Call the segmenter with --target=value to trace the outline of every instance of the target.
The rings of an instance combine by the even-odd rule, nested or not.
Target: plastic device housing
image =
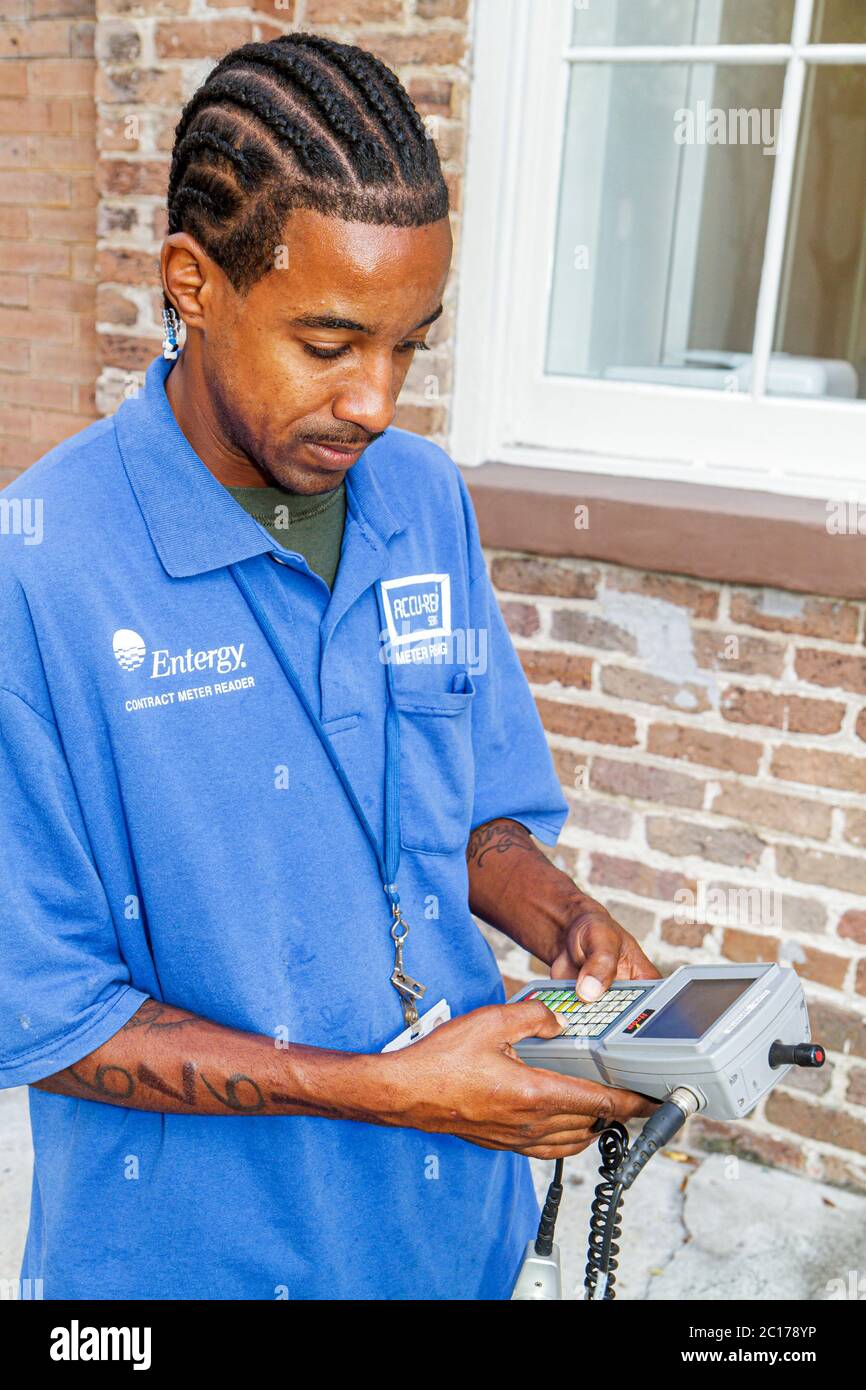
[[[524,1038],[514,1048],[525,1063],[566,1075],[594,1080],[662,1100],[679,1086],[688,1086],[702,1101],[702,1113],[713,1119],[738,1119],[748,1114],[791,1068],[785,1065],[772,1069],[768,1058],[773,1041],[793,1044],[810,1041],[810,1027],[803,990],[794,970],[777,964],[682,966],[663,980],[616,980],[610,989],[641,989],[641,996],[595,1038],[562,1037],[551,1039]],[[624,1030],[646,1010],[652,1009],[652,1019],[661,1019],[662,1009],[693,981],[724,979],[744,982],[745,991],[713,1019],[699,1037],[647,1037],[640,1029],[630,1034]],[[573,989],[575,981],[537,980],[525,986],[509,1002],[518,1002],[537,989]]]

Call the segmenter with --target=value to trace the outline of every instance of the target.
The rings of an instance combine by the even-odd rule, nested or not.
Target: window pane
[[[647,45],[788,42],[791,36],[795,0],[574,0],[573,45]],[[855,8],[862,0],[850,0],[850,7]]]
[[[862,0],[817,0],[813,23],[812,41],[822,43],[866,43],[866,6]]]
[[[866,398],[866,208],[863,191],[866,186],[866,67],[834,66],[811,68],[805,95],[802,142],[795,177],[775,350],[794,355],[798,361],[778,363],[775,381],[772,370],[767,389],[774,394],[811,394]]]
[[[546,367],[548,372],[733,390],[747,386],[775,158],[773,152],[784,77],[784,68],[670,64],[577,65],[572,72],[559,208]]]

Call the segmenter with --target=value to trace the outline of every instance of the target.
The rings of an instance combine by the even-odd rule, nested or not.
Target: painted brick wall
[[[863,604],[708,584],[612,566],[497,552],[490,555],[493,581],[543,720],[572,813],[552,858],[607,905],[664,971],[686,962],[780,960],[793,965],[806,987],[815,1033],[831,1052],[824,1070],[792,1073],[747,1124],[726,1126],[695,1118],[689,1133],[704,1146],[726,1148],[866,1191],[866,809],[866,657]],[[492,935],[505,973],[531,979],[523,954]]]
[[[95,419],[94,387],[97,359],[94,325],[95,137],[93,36],[95,0],[0,0],[0,486],[54,445]]]

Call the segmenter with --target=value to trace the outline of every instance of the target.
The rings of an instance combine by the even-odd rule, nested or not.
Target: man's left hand
[[[484,823],[472,832],[467,849],[470,909],[538,959],[549,963],[552,979],[578,979],[578,993],[589,1003],[601,996],[615,979],[661,978],[632,936],[620,926],[603,906],[587,895],[537,847],[528,828],[508,817]]]
[[[577,994],[588,1003],[596,1000],[609,988],[614,979],[660,979],[660,973],[645,955],[636,941],[610,914],[601,904],[581,896],[575,903],[573,916],[562,933],[562,948],[551,965],[550,974],[552,979],[577,979]]]

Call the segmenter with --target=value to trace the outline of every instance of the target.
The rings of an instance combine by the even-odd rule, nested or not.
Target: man
[[[596,998],[614,977],[656,974],[635,943],[532,843],[554,844],[567,814],[536,711],[492,594],[468,493],[454,464],[433,444],[390,426],[409,363],[440,314],[451,254],[447,195],[434,146],[398,80],[368,53],[298,33],[229,53],[184,110],[174,147],[162,271],[168,305],[166,356],[150,365],[144,393],[44,458],[6,494],[44,504],[44,543],[3,553],[2,744],[2,1085],[29,1084],[36,1167],[23,1278],[42,1279],[46,1298],[507,1298],[538,1214],[525,1154],[553,1158],[585,1149],[597,1118],[650,1113],[645,1099],[526,1067],[511,1048],[522,1036],[556,1036],[557,1020],[538,1002],[505,1008],[501,978],[473,911]],[[416,1027],[444,999],[453,1019],[397,1051],[381,1050]],[[185,346],[175,355],[176,314],[186,327]]]

